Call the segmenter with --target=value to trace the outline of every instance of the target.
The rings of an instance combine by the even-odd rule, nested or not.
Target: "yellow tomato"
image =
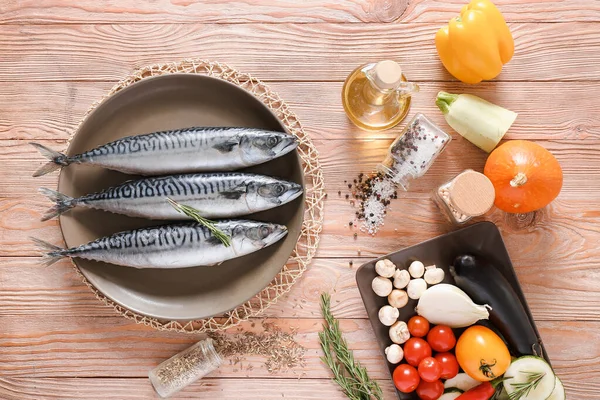
[[[483,326],[472,326],[466,330],[459,338],[455,349],[457,361],[462,369],[472,378],[482,382],[489,381],[504,374],[511,362],[511,357],[507,347],[502,339],[491,330]]]

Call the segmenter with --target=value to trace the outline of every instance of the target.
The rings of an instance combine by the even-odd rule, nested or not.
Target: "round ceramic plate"
[[[216,266],[162,270],[152,269],[138,269],[79,259],[73,259],[83,275],[104,295],[115,302],[137,313],[165,320],[185,320],[200,319],[221,314],[245,302],[265,288],[287,262],[295,246],[301,230],[304,211],[304,195],[278,208],[250,215],[249,219],[279,223],[288,226],[288,235],[278,243],[249,255],[228,261]],[[143,80],[113,95],[91,113],[70,143],[67,153],[73,155],[126,136],[193,126],[217,126],[250,127],[281,131],[286,131],[281,123],[264,104],[243,89],[219,79],[199,75],[183,74],[172,74]],[[60,217],[60,225],[67,246],[72,247],[121,231],[165,223],[135,218],[90,209],[73,209]],[[130,180],[132,176],[91,166],[73,165],[62,169],[59,180],[58,190],[70,196],[81,196]],[[300,158],[295,151],[273,161],[247,169],[252,172],[273,176],[304,184]]]

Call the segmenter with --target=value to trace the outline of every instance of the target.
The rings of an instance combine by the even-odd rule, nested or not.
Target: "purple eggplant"
[[[522,303],[510,284],[499,270],[486,259],[480,256],[468,255],[463,255],[456,258],[450,270],[457,286],[470,296],[473,301],[478,304],[488,304],[492,309],[490,313],[490,320],[506,340],[511,350],[518,355],[542,355],[541,341],[538,336]]]

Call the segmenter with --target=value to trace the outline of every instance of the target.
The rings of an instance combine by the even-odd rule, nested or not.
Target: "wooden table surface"
[[[498,4],[509,23],[516,42],[516,54],[497,80],[470,87],[456,82],[443,70],[432,41],[436,30],[459,11],[464,0],[251,0],[227,3],[216,0],[125,0],[100,2],[93,0],[0,0],[0,399],[151,399],[154,395],[146,375],[150,368],[196,341],[195,336],[155,331],[122,318],[96,300],[66,261],[43,268],[28,236],[36,236],[61,245],[57,221],[38,221],[49,204],[35,192],[39,186],[56,187],[57,173],[36,179],[30,177],[42,160],[27,143],[32,140],[61,149],[87,108],[133,68],[152,63],[196,57],[225,62],[268,82],[287,101],[300,118],[319,151],[329,194],[325,209],[325,222],[317,257],[299,283],[264,316],[285,330],[298,329],[298,340],[307,348],[305,368],[271,375],[263,368],[244,369],[230,364],[181,393],[178,398],[213,399],[344,399],[321,362],[317,334],[321,325],[318,298],[322,290],[333,293],[333,309],[357,357],[381,383],[388,400],[395,396],[354,282],[355,270],[366,260],[417,243],[454,229],[446,224],[428,197],[431,189],[466,168],[482,169],[486,155],[453,133],[454,140],[427,175],[393,203],[384,228],[375,238],[360,233],[355,241],[348,223],[355,211],[336,193],[359,173],[373,170],[399,129],[373,134],[354,128],[345,117],[340,101],[341,83],[352,69],[365,62],[391,58],[401,63],[407,76],[421,85],[422,92],[415,96],[409,117],[420,111],[451,133],[434,103],[436,91],[470,92],[520,113],[506,138],[535,140],[553,152],[563,167],[565,180],[562,193],[547,209],[529,215],[509,216],[496,210],[488,219],[499,225],[538,326],[558,375],[564,380],[569,399],[600,399],[600,115],[597,102],[600,91],[600,0],[498,0]],[[256,330],[261,325],[248,322],[242,328]]]

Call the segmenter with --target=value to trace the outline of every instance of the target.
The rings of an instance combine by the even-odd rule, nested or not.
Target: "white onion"
[[[425,318],[432,324],[438,325],[439,324],[446,325],[452,328],[457,328],[469,326],[482,319],[489,319],[488,305],[476,305],[465,292],[453,285],[447,284],[438,284],[429,288],[421,295],[416,309],[417,313]]]

